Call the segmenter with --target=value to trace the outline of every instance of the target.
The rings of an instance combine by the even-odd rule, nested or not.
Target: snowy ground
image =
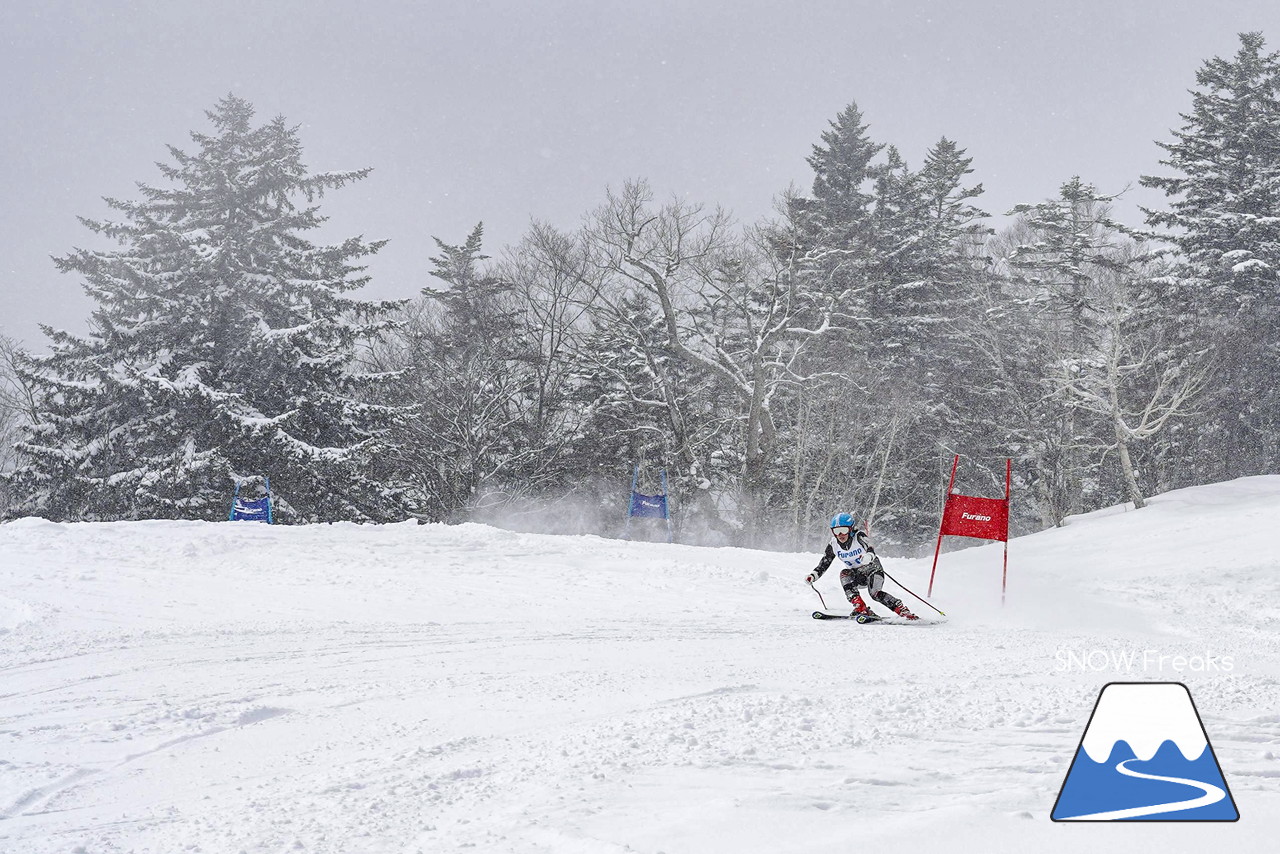
[[[1263,851],[1280,833],[1280,477],[1250,479],[1163,495],[1143,512],[1103,511],[1011,544],[1009,605],[1000,609],[998,545],[943,556],[934,598],[952,617],[942,626],[868,626],[808,619],[818,600],[802,582],[817,553],[797,555],[507,533],[478,525],[272,528],[259,525],[160,522],[62,525],[28,519],[0,526],[0,853],[235,852],[616,852],[1083,851]],[[1054,824],[1048,817],[1099,690],[1107,681],[1181,680],[1190,687],[1242,817],[1236,824]],[[922,594],[929,561],[890,560],[888,571]],[[819,584],[830,604],[840,601],[833,572]],[[1133,667],[1103,661],[1130,654]]]

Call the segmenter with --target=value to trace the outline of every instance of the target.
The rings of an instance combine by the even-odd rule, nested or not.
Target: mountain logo
[[[1240,817],[1187,686],[1175,682],[1115,682],[1103,686],[1050,816],[1055,821],[1236,821]]]

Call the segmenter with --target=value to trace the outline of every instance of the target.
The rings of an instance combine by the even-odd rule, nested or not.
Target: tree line
[[[441,240],[419,297],[398,301],[361,300],[366,261],[383,243],[355,238],[330,246],[311,242],[322,198],[368,172],[309,174],[297,131],[280,118],[255,126],[252,105],[232,95],[218,102],[190,153],[172,146],[161,186],[140,185],[140,200],[106,200],[116,219],[83,222],[119,248],[73,251],[56,264],[81,279],[95,306],[86,336],[50,330],[47,355],[0,346],[0,463],[5,513],[68,520],[224,517],[233,482],[269,474],[283,522],[483,519],[550,530],[617,532],[633,468],[668,470],[682,540],[787,547],[804,545],[834,509],[853,509],[885,541],[909,550],[930,539],[952,453],[966,456],[964,491],[998,494],[1006,457],[1014,458],[1016,528],[1059,526],[1070,515],[1188,485],[1277,471],[1280,320],[1280,59],[1257,32],[1242,34],[1237,55],[1204,63],[1180,128],[1162,142],[1164,174],[1139,179],[1167,197],[1139,232],[1111,219],[1111,198],[1080,176],[1067,177],[1055,198],[1015,206],[1010,227],[992,232],[966,149],[944,136],[913,167],[898,148],[874,139],[856,103],[835,116],[807,159],[814,176],[810,193],[783,193],[771,218],[742,226],[717,207],[657,198],[643,179],[612,187],[574,229],[535,222],[519,242],[488,256],[481,225],[456,244]]]

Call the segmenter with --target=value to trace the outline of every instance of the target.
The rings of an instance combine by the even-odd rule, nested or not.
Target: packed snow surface
[[[160,522],[61,525],[28,518],[0,526],[0,853],[13,854],[376,852],[763,853],[878,851],[1265,851],[1280,833],[1280,479],[1263,476],[1162,495],[1140,512],[1114,507],[1010,544],[1008,605],[1000,607],[1000,544],[943,554],[933,598],[949,619],[906,597],[934,625],[869,625],[811,620],[818,599],[803,582],[827,536],[815,530],[812,553],[794,554],[514,533],[477,525],[272,527],[253,523]],[[1180,681],[1187,684],[1242,817],[1237,823],[1127,823],[1106,827],[1054,824],[1048,817],[1101,689],[1108,681]],[[931,561],[889,558],[885,566],[901,583],[924,595]],[[817,585],[830,605],[842,604],[834,570]]]

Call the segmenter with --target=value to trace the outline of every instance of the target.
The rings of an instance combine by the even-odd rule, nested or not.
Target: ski
[[[877,615],[859,615],[855,616],[851,614],[832,614],[821,611],[813,611],[812,618],[818,620],[851,620],[863,625],[878,624],[902,626],[913,625],[923,626],[935,625],[940,621],[918,619],[914,620],[908,620],[897,618],[888,618]]]
[[[862,624],[868,624],[883,621],[885,618],[872,614],[861,614],[857,615],[849,614],[831,614],[820,611],[814,611],[812,615],[814,619],[825,620],[852,620]]]

